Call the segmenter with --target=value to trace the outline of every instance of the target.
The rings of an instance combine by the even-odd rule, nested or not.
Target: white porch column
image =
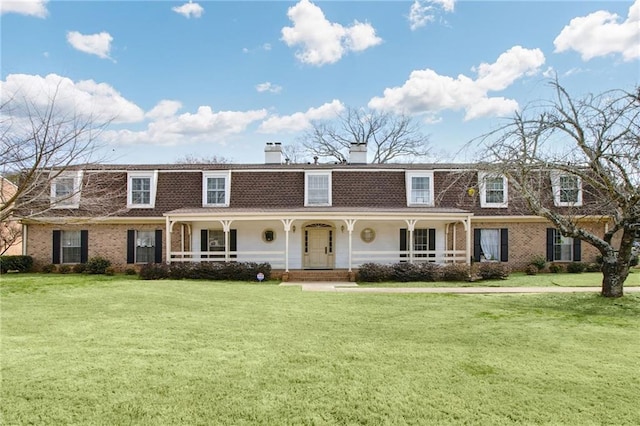
[[[413,240],[413,234],[417,220],[413,219],[407,219],[406,221],[408,230],[408,234],[407,236],[409,248],[409,263],[413,263],[413,251],[414,247]]]
[[[352,235],[354,228],[354,226],[357,221],[357,219],[345,219],[345,222],[347,226],[348,234],[348,272],[352,272]]]
[[[471,261],[471,216],[468,216],[465,222],[466,236],[466,262],[469,266],[470,265]]]
[[[231,223],[234,221],[230,220],[220,220],[221,223],[223,227],[225,242],[225,262],[229,262],[230,260],[230,240],[229,235]]]
[[[166,254],[166,263],[170,265],[171,259],[171,235],[172,225],[171,225],[169,216],[167,216],[165,222],[165,226]]]
[[[289,234],[293,220],[294,219],[284,219],[280,220],[282,221],[285,233],[285,272],[289,272]]]

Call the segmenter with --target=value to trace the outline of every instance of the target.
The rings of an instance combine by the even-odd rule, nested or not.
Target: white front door
[[[313,229],[311,228],[306,230],[307,263],[306,267],[319,269],[322,268],[330,268],[330,252],[332,251],[330,247],[329,229]]]

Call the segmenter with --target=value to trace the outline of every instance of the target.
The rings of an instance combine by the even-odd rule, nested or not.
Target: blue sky
[[[457,152],[470,140],[495,128],[507,117],[532,102],[552,96],[547,79],[557,73],[561,83],[577,96],[617,88],[630,90],[640,83],[640,1],[391,1],[33,1],[1,1],[1,101],[26,99],[41,105],[57,89],[57,108],[115,120],[101,137],[113,163],[171,163],[184,155],[221,156],[239,163],[262,163],[265,142],[276,141],[288,144],[298,141],[313,120],[330,119],[346,107],[365,107],[413,115],[430,137],[438,160],[469,160]]]

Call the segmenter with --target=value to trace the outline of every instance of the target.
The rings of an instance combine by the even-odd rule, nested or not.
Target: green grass
[[[130,278],[45,275],[6,275],[0,278],[2,385],[0,389],[2,424],[162,424],[305,425],[342,424],[389,425],[416,424],[511,424],[640,425],[640,295],[632,294],[611,301],[593,294],[489,295],[362,294],[302,292],[299,287],[184,281],[140,281]]]
[[[482,280],[471,282],[406,282],[358,283],[359,286],[368,287],[391,287],[395,288],[402,287],[541,287],[548,286],[571,287],[601,287],[602,283],[602,273],[597,272],[595,273],[582,273],[578,274],[566,273],[555,274],[551,273],[547,273],[535,275],[527,275],[523,273],[512,273],[507,280]],[[634,269],[629,275],[624,285],[625,287],[640,286],[640,270]]]

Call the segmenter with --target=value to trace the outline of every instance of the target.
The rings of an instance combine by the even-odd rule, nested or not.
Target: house
[[[11,216],[0,223],[0,255],[18,255],[22,254],[22,240],[21,236],[22,232],[22,226]],[[7,179],[0,176],[0,205],[4,206],[14,205],[11,201],[18,189],[14,183]]]
[[[580,241],[563,237],[544,219],[522,213],[522,204],[504,176],[483,173],[472,164],[366,164],[366,146],[352,144],[349,163],[327,164],[292,164],[283,160],[280,143],[268,143],[265,148],[265,164],[103,165],[81,169],[67,169],[52,181],[49,196],[40,200],[43,213],[23,217],[26,254],[33,256],[36,265],[78,263],[99,255],[107,258],[118,268],[154,262],[215,262],[246,261],[271,263],[275,274],[303,270],[338,270],[352,272],[365,262],[393,263],[406,262],[469,263],[473,261],[505,262],[515,269],[522,269],[537,255],[556,262],[593,261],[597,253],[591,246],[581,246]],[[582,189],[580,180],[572,176],[553,174],[548,177],[549,189],[557,208],[579,210],[590,203],[593,196]],[[582,219],[597,232],[605,233],[606,220],[585,214]]]

